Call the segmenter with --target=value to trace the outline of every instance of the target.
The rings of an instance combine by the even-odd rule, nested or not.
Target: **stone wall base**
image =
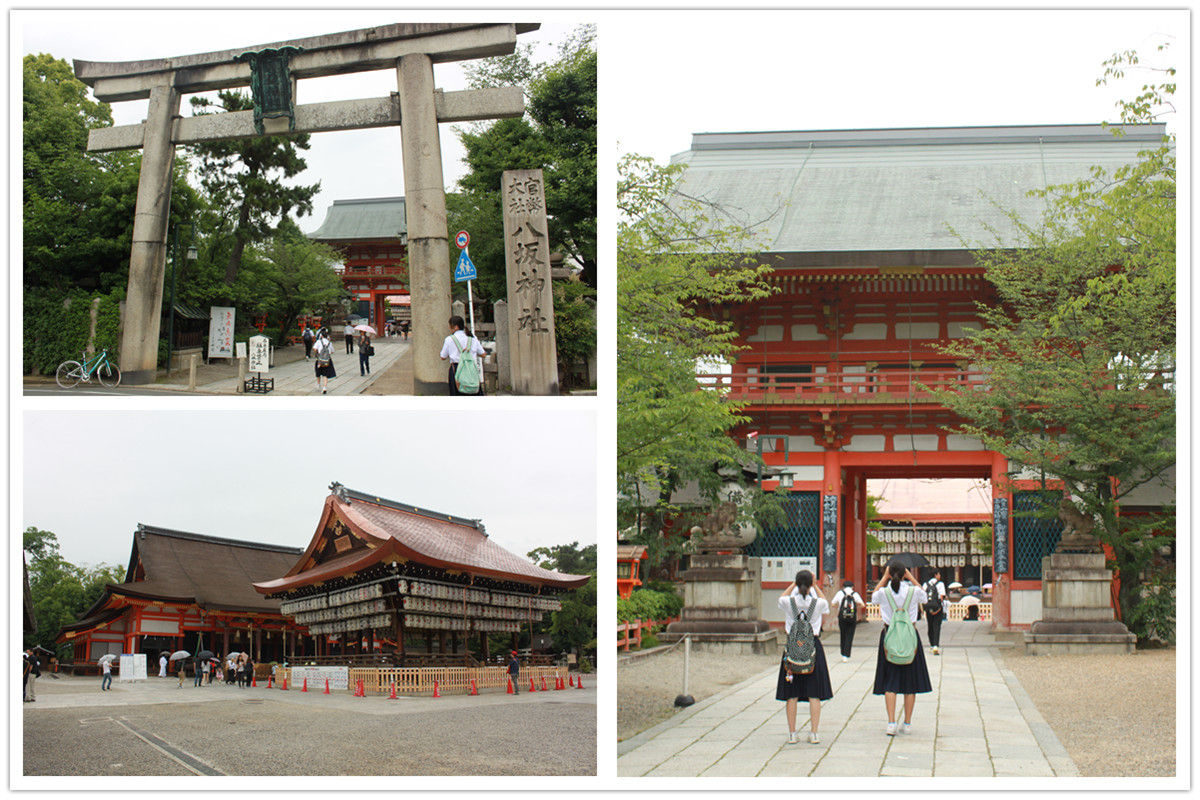
[[[781,640],[776,629],[757,633],[691,633],[692,649],[700,652],[743,655],[779,654],[781,646]],[[665,644],[671,644],[680,640],[683,634],[665,632],[658,634],[659,641]]]
[[[1031,655],[1040,655],[1062,653],[1114,654],[1131,654],[1135,652],[1136,636],[1132,634],[1037,634],[1029,633],[1024,636],[1025,651]]]

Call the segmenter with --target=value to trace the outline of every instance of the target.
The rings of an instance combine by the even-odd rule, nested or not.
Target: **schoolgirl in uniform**
[[[798,743],[796,728],[797,702],[802,699],[809,704],[810,718],[809,744],[819,744],[820,701],[831,699],[833,695],[825,654],[819,637],[824,616],[829,612],[830,607],[819,587],[814,584],[813,575],[809,570],[800,570],[795,579],[779,597],[778,604],[785,614],[786,630],[790,631],[798,618],[792,608],[791,599],[795,598],[796,605],[801,613],[806,614],[813,598],[817,600],[810,619],[814,636],[815,650],[813,671],[808,674],[790,673],[785,666],[786,651],[781,660],[777,685],[776,699],[787,703],[786,713],[789,730],[788,744]]]
[[[897,562],[892,562],[887,567],[872,596],[872,602],[878,606],[884,623],[879,642],[873,695],[884,695],[888,721],[886,732],[890,737],[898,732],[909,733],[917,694],[932,691],[922,645],[918,633],[916,650],[911,664],[899,665],[887,661],[884,645],[884,637],[892,620],[894,604],[897,613],[907,613],[914,624],[918,618],[920,606],[926,601],[927,595],[908,570]],[[896,694],[904,694],[904,722],[899,728],[896,719]],[[889,593],[893,602],[888,601]]]

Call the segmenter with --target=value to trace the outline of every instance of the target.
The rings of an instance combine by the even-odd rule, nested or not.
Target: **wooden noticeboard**
[[[823,572],[837,572],[838,507],[838,495],[825,495],[823,499],[822,518],[823,541],[821,563]]]
[[[1008,498],[994,498],[993,503],[993,572],[996,575],[1008,573],[1008,543],[1009,513]]]

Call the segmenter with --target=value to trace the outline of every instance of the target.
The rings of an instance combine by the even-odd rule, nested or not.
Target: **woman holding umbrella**
[[[112,663],[115,658],[114,654],[106,654],[100,658],[99,662],[102,670],[102,683],[101,687],[102,691],[111,689],[112,679]]]
[[[879,642],[873,695],[884,695],[888,718],[887,735],[892,736],[898,732],[909,733],[917,694],[931,692],[932,688],[920,639],[916,633],[916,647],[910,664],[895,664],[888,660],[885,651],[884,639],[894,614],[906,614],[915,627],[920,607],[928,598],[907,567],[894,559],[888,565],[872,596],[872,602],[879,607],[884,626]],[[896,719],[896,694],[904,694],[904,722],[898,727]]]
[[[359,357],[360,365],[360,376],[364,376],[370,374],[370,358],[374,353],[374,349],[371,343],[370,336],[376,333],[374,329],[368,325],[362,324],[355,327],[358,332]]]

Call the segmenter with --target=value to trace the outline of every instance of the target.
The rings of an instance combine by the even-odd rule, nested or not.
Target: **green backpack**
[[[480,375],[478,366],[474,357],[470,351],[470,340],[468,340],[468,348],[464,350],[456,338],[451,336],[460,354],[460,360],[455,371],[455,380],[459,393],[466,395],[473,395],[478,394],[480,386]]]
[[[885,656],[888,662],[899,665],[906,665],[913,662],[918,644],[918,637],[907,610],[913,587],[908,586],[901,609],[897,607],[890,590],[885,591],[885,596],[892,610],[892,617],[884,637],[884,646]]]

